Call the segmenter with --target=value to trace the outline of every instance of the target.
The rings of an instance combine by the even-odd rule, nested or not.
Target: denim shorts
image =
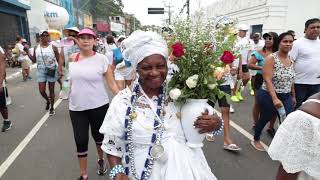
[[[58,72],[56,68],[55,77],[53,77],[46,75],[46,70],[41,68],[42,69],[38,68],[37,71],[37,82],[56,82],[58,79]]]

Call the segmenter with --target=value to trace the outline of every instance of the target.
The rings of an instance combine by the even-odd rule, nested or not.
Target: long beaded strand
[[[144,169],[141,174],[141,179],[136,172],[134,157],[134,147],[132,139],[132,127],[133,121],[136,117],[135,111],[136,109],[136,102],[138,98],[138,94],[140,93],[140,86],[141,85],[137,84],[134,87],[133,92],[131,98],[131,106],[128,107],[127,110],[125,118],[125,142],[126,140],[125,149],[125,171],[126,175],[129,175],[129,171],[130,171],[134,178],[138,180],[147,180],[151,174],[154,159],[151,156],[150,152],[153,146],[156,142],[156,141],[160,141],[161,136],[163,132],[163,128],[159,128],[159,124],[164,122],[159,122],[156,117],[154,123],[154,130],[157,130],[157,132],[152,134],[151,143],[150,148],[149,146],[148,156],[144,164]],[[156,112],[159,117],[161,116],[163,110],[165,97],[164,96],[164,88],[162,87],[160,91],[160,94],[158,98],[157,104],[157,108]]]

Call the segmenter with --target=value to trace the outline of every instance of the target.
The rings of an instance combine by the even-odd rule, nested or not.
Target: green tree
[[[129,27],[129,34],[130,34],[134,31],[138,29],[142,29],[142,26],[140,21],[133,15],[128,15]]]
[[[122,12],[123,6],[122,0],[79,0],[77,1],[81,1],[79,7],[84,6],[83,8],[91,13],[94,19],[100,18],[102,19],[106,19],[108,22],[110,16],[118,16],[123,15],[123,10]]]

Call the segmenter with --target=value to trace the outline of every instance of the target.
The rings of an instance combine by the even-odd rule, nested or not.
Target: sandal
[[[210,133],[206,134],[206,139],[207,141],[214,142],[215,140],[215,138],[213,134],[208,134]]]
[[[264,149],[266,148],[261,148],[257,147],[254,141],[251,141],[251,145],[257,150],[263,152],[267,151]]]
[[[240,147],[233,143],[231,144],[224,144],[223,148],[226,150],[233,151],[239,151],[242,149]]]

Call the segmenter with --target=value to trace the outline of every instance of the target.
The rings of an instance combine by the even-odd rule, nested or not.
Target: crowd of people
[[[212,180],[216,179],[215,175],[211,172],[201,148],[191,148],[186,145],[178,114],[180,107],[168,99],[165,90],[165,82],[172,67],[170,61],[173,55],[169,55],[167,42],[158,33],[139,31],[134,32],[128,37],[119,37],[116,41],[113,36],[99,37],[90,27],[79,30],[76,26],[63,30],[64,38],[57,43],[50,43],[50,33],[46,30],[41,31],[39,44],[31,50],[25,39],[18,37],[13,51],[22,68],[22,81],[31,80],[30,69],[32,62],[37,64],[36,75],[40,94],[45,99],[45,109],[49,111],[50,116],[54,116],[55,83],[58,82],[61,91],[67,85],[67,98],[69,102],[69,111],[80,168],[80,180],[88,180],[87,159],[89,128],[96,144],[97,154],[97,174],[104,175],[107,171],[104,151],[107,155],[108,163],[111,169],[109,175],[110,179],[185,179],[192,180],[201,179]],[[228,66],[228,71],[223,74],[224,83],[218,89],[230,95],[231,102],[226,97],[218,100],[222,118],[205,112],[196,120],[195,127],[206,133],[206,139],[212,143],[215,139],[214,134],[224,123],[224,149],[230,151],[241,151],[241,149],[232,139],[230,131],[230,113],[235,112],[230,103],[240,103],[245,100],[241,93],[248,84],[250,94],[254,96],[252,115],[254,138],[251,144],[257,151],[267,151],[260,141],[262,130],[269,123],[267,131],[274,138],[268,152],[271,158],[282,162],[277,176],[277,180],[307,176],[318,178],[320,165],[316,157],[320,157],[319,113],[320,71],[320,20],[315,18],[305,21],[305,37],[296,39],[293,30],[279,34],[272,32],[268,32],[262,35],[258,33],[252,34],[251,39],[247,36],[248,27],[242,24],[238,28],[237,40],[234,47],[240,54],[238,59]],[[5,89],[0,87],[0,111],[4,119],[2,129],[3,133],[11,128],[12,123],[8,118]],[[9,62],[11,50],[5,51],[0,46],[0,81],[5,82],[6,58]],[[113,100],[107,95],[106,86],[114,96]],[[275,127],[278,118],[281,124],[277,131]],[[48,83],[49,96],[46,92]],[[306,152],[304,146],[309,147]]]

